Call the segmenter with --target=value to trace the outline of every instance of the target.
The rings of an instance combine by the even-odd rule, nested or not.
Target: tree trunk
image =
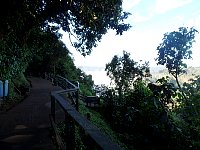
[[[182,94],[185,100],[187,107],[189,105],[188,100],[180,85],[178,78],[178,77],[177,73],[174,77],[175,77],[178,87]]]

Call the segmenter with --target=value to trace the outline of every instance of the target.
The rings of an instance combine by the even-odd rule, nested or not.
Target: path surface
[[[58,87],[53,87],[49,81],[43,79],[37,78],[30,78],[32,84],[31,93],[29,97],[28,97],[22,102],[7,112],[0,114],[0,150],[52,150],[53,148],[49,131],[50,123],[49,119],[50,109],[50,92],[58,89]]]

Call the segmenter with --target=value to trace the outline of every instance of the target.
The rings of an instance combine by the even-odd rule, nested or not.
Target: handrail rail
[[[74,90],[78,90],[80,88],[72,83],[72,82],[65,78],[59,75],[56,76],[56,77],[61,79],[65,81],[67,82],[65,83],[68,83],[72,86]],[[77,82],[78,82],[78,81],[77,80]]]
[[[53,82],[57,84],[59,86],[63,88],[63,90],[57,91],[57,94],[67,93],[68,94],[72,97],[71,98],[71,100],[73,104],[75,104],[76,109],[78,110],[79,108],[79,101],[78,103],[79,95],[79,84],[77,80],[77,82],[78,86],[74,85],[72,82],[65,78],[61,76],[57,75],[53,77],[50,78],[53,78],[54,81]],[[71,94],[75,95],[73,96],[70,95]],[[74,97],[75,97],[75,101],[74,98]]]
[[[70,126],[74,126],[75,124],[84,130],[86,135],[90,137],[91,139],[90,143],[91,142],[94,144],[97,149],[110,150],[120,150],[120,148],[114,143],[104,134],[95,126],[88,120],[79,113],[74,107],[70,105],[70,103],[63,98],[63,97],[58,94],[58,92],[53,92],[51,93],[52,99],[52,101],[56,101],[63,110],[66,116],[68,124],[69,122],[70,124]],[[70,143],[74,143],[74,141],[72,142],[68,142],[72,139],[75,139],[75,137],[70,136],[70,137],[65,140],[69,143],[67,144],[68,146],[66,147],[74,147],[70,145]],[[55,108],[52,108],[52,117],[54,121],[55,119]],[[70,135],[72,135],[71,133]]]
[[[51,112],[50,116],[53,123],[55,123],[55,119],[56,115],[55,116],[56,110],[55,104],[56,102],[63,111],[65,115],[65,123],[66,127],[65,138],[66,146],[61,145],[60,147],[64,149],[71,149],[71,150],[75,149],[75,125],[79,127],[84,134],[84,139],[87,139],[87,144],[90,144],[87,146],[91,148],[89,149],[94,149],[113,150],[120,150],[120,148],[117,144],[113,143],[109,137],[101,132],[97,127],[93,125],[90,121],[81,115],[78,111],[78,109],[75,109],[70,103],[70,102],[60,95],[61,93],[72,92],[75,90],[79,90],[77,86],[73,86],[76,88],[72,89],[68,89],[57,91],[51,92]],[[64,81],[68,81],[67,79]]]

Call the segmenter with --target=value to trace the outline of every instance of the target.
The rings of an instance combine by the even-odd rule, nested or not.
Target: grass
[[[24,98],[23,96],[19,96],[18,94],[18,96],[10,98],[6,98],[5,100],[1,100],[0,107],[0,111],[3,112],[10,110],[12,108],[22,101]]]
[[[79,111],[82,115],[87,116],[85,115],[90,114],[90,121],[104,133],[108,136],[109,136],[112,141],[118,144],[121,148],[125,150],[128,149],[126,145],[120,141],[118,137],[119,135],[115,132],[113,131],[109,125],[104,119],[101,115],[101,114],[94,110],[86,107],[84,103],[81,100],[79,106]]]
[[[118,144],[120,148],[124,150],[128,150],[127,146],[119,140],[121,136],[121,135],[112,130],[112,129],[108,123],[106,122],[101,114],[93,108],[93,109],[86,107],[85,103],[83,101],[79,101],[79,111],[81,115],[87,118],[87,115],[90,114],[90,119],[91,123],[93,123],[96,127],[100,129],[100,131],[107,135],[114,143]],[[78,146],[78,149],[84,149],[84,144],[81,138],[81,134],[78,127],[76,125],[75,130],[76,146]],[[58,125],[57,127],[60,133],[59,133],[63,139],[64,129],[64,122],[61,122],[56,125]]]

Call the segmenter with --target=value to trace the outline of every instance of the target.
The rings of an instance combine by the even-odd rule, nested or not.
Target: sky
[[[157,57],[157,53],[156,49],[158,45],[162,42],[163,35],[168,32],[177,31],[179,27],[193,27],[200,32],[200,0],[124,0],[122,6],[124,11],[132,13],[125,22],[130,24],[132,28],[125,32],[124,32],[122,36],[116,35],[116,32],[110,29],[107,34],[103,36],[103,37],[100,43],[98,43],[98,47],[94,48],[92,52],[89,56],[84,57],[71,46],[69,42],[67,33],[63,35],[63,41],[69,49],[72,54],[74,61],[76,66],[81,68],[96,67],[101,67],[105,68],[105,65],[111,61],[114,55],[122,56],[124,50],[129,53],[131,58],[135,61],[149,61],[150,67],[157,67],[155,59]],[[195,36],[196,41],[193,45],[192,51],[193,53],[192,55],[193,59],[186,62],[188,66],[200,66],[200,33]],[[86,70],[86,73],[91,73],[92,70]]]

